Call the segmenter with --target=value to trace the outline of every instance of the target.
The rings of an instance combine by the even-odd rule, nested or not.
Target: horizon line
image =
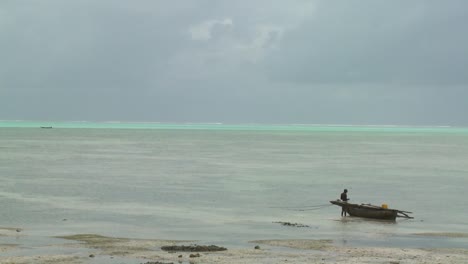
[[[254,126],[258,125],[271,126],[311,126],[320,127],[318,126],[327,127],[356,127],[397,128],[468,128],[468,126],[456,125],[423,125],[401,124],[359,124],[325,123],[264,123],[256,122],[236,123],[214,122],[171,122],[149,121],[119,121],[111,120],[101,121],[79,120],[54,120],[56,121],[48,120],[22,120],[20,119],[10,120],[4,119],[6,120],[0,120],[0,122],[24,123],[28,122],[37,123],[66,123],[111,124],[144,124],[177,125],[209,125],[232,126]]]

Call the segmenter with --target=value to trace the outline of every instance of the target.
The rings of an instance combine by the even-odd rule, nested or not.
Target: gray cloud
[[[463,73],[466,68],[468,37],[463,26],[467,21],[468,2],[464,1],[441,2],[437,1],[381,1],[352,1],[342,2],[322,1],[315,15],[307,20],[299,27],[285,36],[280,49],[270,57],[271,76],[293,82],[332,83],[358,83],[369,82],[403,84],[467,84],[468,76]]]
[[[467,87],[468,35],[466,31],[468,4],[464,1],[388,1],[378,0],[356,1],[196,1],[1,1],[0,9],[0,119],[120,120],[125,121],[275,123],[413,124],[420,125],[468,125]]]

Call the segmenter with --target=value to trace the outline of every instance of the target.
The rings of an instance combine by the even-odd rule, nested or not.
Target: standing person
[[[342,192],[340,198],[343,202],[347,202],[349,199],[347,197],[347,191],[348,193],[347,189],[344,189],[343,194]],[[347,212],[346,213],[346,209],[343,205],[342,208],[341,216],[346,216]]]

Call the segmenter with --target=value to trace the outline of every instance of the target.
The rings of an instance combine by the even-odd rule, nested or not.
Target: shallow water
[[[468,182],[468,131],[463,129],[439,128],[392,128],[374,129],[353,127],[290,129],[286,126],[243,129],[216,125],[191,128],[188,124],[181,127],[132,127],[126,124],[121,127],[80,128],[60,127],[55,124],[53,129],[43,129],[32,127],[0,127],[0,226],[22,227],[31,236],[41,237],[81,233],[96,233],[109,236],[192,240],[236,246],[251,240],[289,238],[332,239],[338,244],[419,247],[467,247],[468,238],[420,237],[411,234],[426,232],[466,232],[468,220],[463,196]],[[287,207],[302,207],[328,204],[328,200],[337,199],[343,188],[347,188],[352,202],[381,204],[386,203],[390,207],[414,212],[414,220],[399,220],[395,223],[354,218],[340,219],[340,208],[329,206],[316,210],[297,211]],[[308,228],[281,227],[276,221],[307,224]]]

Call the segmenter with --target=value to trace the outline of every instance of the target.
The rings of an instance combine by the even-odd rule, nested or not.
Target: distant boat
[[[410,212],[393,209],[389,209],[384,207],[368,204],[355,204],[344,202],[340,200],[335,201],[329,201],[333,204],[341,207],[351,216],[367,218],[389,220],[394,220],[398,217],[409,218],[414,218],[407,214],[412,212]]]
[[[42,126],[40,128],[46,129],[50,129],[53,127],[51,126]]]

